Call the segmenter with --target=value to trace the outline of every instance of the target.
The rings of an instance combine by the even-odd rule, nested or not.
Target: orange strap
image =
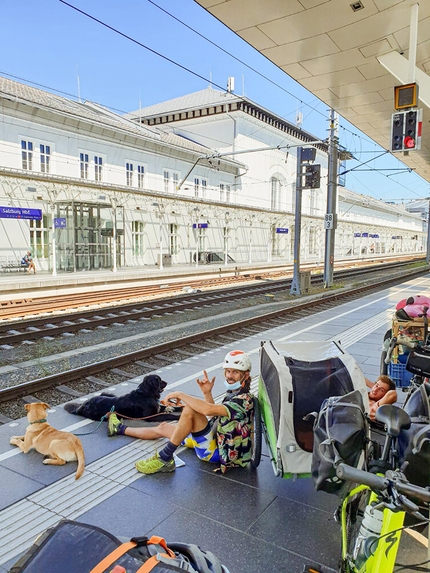
[[[119,558],[137,545],[133,540],[122,544],[110,553],[91,570],[90,573],[102,573]],[[154,535],[147,541],[147,545],[151,544],[154,545],[158,544],[167,552],[159,554],[169,558],[175,558],[176,556],[172,550],[168,548],[167,544],[164,538]],[[138,569],[136,573],[147,573],[153,569],[157,565],[158,561],[157,555],[151,557]]]
[[[110,553],[91,570],[90,573],[102,573],[120,557],[136,546],[136,542],[131,542],[124,543],[119,546],[114,550]]]
[[[147,544],[148,545],[152,544],[153,545],[154,545],[158,544],[164,549],[168,556],[173,558],[177,556],[175,554],[170,548],[169,549],[165,540],[165,539],[159,536],[154,535],[148,539]]]

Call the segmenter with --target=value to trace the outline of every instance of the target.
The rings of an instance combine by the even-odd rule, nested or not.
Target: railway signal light
[[[422,114],[422,109],[409,109],[411,110],[397,112],[392,115],[391,132],[391,143],[390,150],[394,152],[419,150],[421,146]]]
[[[404,122],[404,112],[403,112],[393,114],[392,118],[391,135],[391,151],[403,151],[403,144]]]
[[[404,145],[404,149],[407,150],[417,149],[418,139],[418,110],[405,112],[405,130]]]
[[[306,165],[305,178],[305,183],[303,188],[308,188],[315,189],[320,187],[321,173],[321,164],[312,164],[310,165]]]

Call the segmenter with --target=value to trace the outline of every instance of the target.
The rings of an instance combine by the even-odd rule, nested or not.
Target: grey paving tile
[[[304,564],[309,564],[309,559],[299,554],[288,551],[277,544],[277,536],[271,541],[267,541],[244,532],[213,521],[208,517],[203,517],[190,511],[182,510],[176,512],[150,533],[165,537],[168,542],[180,541],[186,543],[195,543],[204,549],[213,552],[232,573],[247,573],[302,572]],[[241,506],[236,504],[236,511],[241,512]],[[180,531],[180,539],[177,538]]]
[[[324,492],[317,492],[314,488],[312,480],[308,478],[286,479],[275,476],[267,451],[262,457],[260,465],[254,470],[249,467],[245,468],[229,469],[225,475],[226,478],[269,492],[277,496],[293,500],[306,505],[326,511],[332,515],[337,507],[339,502],[338,497],[334,495],[330,495]],[[180,456],[187,464],[201,471],[212,472],[212,465],[201,462],[192,451],[184,451]]]
[[[25,472],[16,472],[6,468],[3,463],[0,467],[0,511],[25,497],[43,488],[45,483],[25,475]]]
[[[154,497],[138,491],[125,488],[105,501],[102,505],[97,506],[80,516],[77,521],[88,524],[95,525],[107,530],[112,534],[120,538],[125,537],[129,539],[134,536],[144,536],[178,510],[176,507],[164,500],[162,496]]]
[[[257,519],[277,497],[272,492],[260,490],[249,485],[235,481],[229,477],[213,473],[209,473],[206,467],[203,472],[193,464],[188,464],[169,474],[160,474],[144,476],[133,483],[130,487],[155,497],[160,497],[174,506],[186,509],[192,508],[193,512],[240,530]],[[209,466],[211,465],[201,461],[200,464]]]
[[[333,568],[337,566],[340,549],[340,527],[327,512],[316,510],[304,505],[285,498],[277,497],[264,513],[256,521],[248,530],[251,535],[269,542],[276,538],[277,544],[283,548],[303,556],[310,560],[315,560]]]

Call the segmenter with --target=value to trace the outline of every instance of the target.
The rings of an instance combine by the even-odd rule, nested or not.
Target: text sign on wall
[[[66,218],[54,218],[54,228],[66,228]]]
[[[276,233],[287,234],[288,234],[289,231],[288,228],[276,228]]]
[[[0,218],[28,219],[37,220],[42,220],[42,209],[30,209],[14,207],[0,207]]]
[[[208,228],[208,223],[194,223],[193,226],[194,230],[196,228]]]

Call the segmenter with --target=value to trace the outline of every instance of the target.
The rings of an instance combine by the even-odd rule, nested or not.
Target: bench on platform
[[[28,267],[26,265],[22,265],[20,260],[11,260],[6,258],[4,259],[0,259],[0,272],[17,272],[22,271],[20,270],[26,271]]]

